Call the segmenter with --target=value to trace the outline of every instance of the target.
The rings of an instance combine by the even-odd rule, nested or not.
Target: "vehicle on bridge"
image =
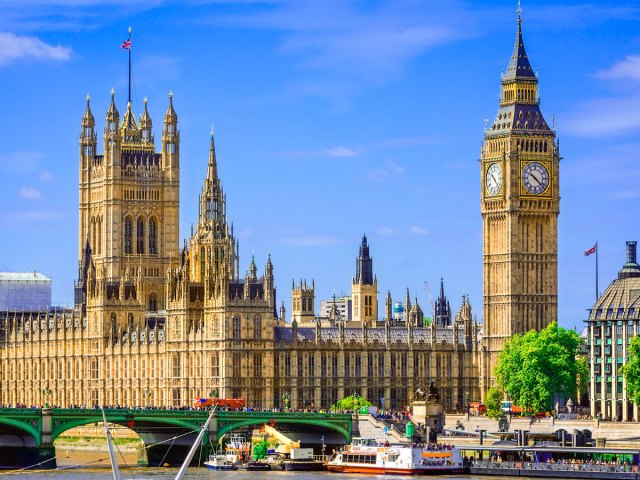
[[[207,408],[215,405],[219,409],[226,409],[235,410],[242,409],[246,407],[246,400],[243,398],[196,398],[194,401],[194,407],[199,408]]]

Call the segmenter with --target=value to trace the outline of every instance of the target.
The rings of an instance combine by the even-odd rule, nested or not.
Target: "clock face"
[[[546,190],[549,185],[549,173],[546,167],[542,164],[538,162],[533,162],[526,164],[522,171],[522,184],[529,193],[536,195],[541,194],[546,191]]]
[[[496,195],[500,192],[502,185],[503,176],[501,167],[498,163],[494,163],[489,166],[486,173],[485,182],[487,191],[489,195]]]

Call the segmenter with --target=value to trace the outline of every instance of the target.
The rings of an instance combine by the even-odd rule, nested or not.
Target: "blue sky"
[[[241,271],[245,271],[254,252],[260,270],[271,252],[279,295],[289,310],[291,278],[315,279],[317,301],[349,289],[361,235],[367,232],[379,284],[380,316],[388,288],[396,300],[403,300],[407,286],[428,313],[427,280],[435,293],[442,275],[454,310],[459,307],[461,293],[468,293],[475,313],[482,317],[482,225],[479,206],[479,157],[485,119],[497,113],[500,75],[507,65],[516,33],[516,1],[242,1],[0,0],[0,84],[4,114],[0,116],[0,270],[40,271],[53,278],[55,304],[72,304],[72,285],[77,272],[78,135],[87,92],[101,133],[112,86],[121,112],[126,107],[127,53],[119,47],[133,26],[134,109],[139,116],[146,95],[157,133],[172,89],[181,132],[181,237],[185,237],[197,214],[197,196],[206,171],[210,127],[215,126],[219,170],[228,199],[228,213],[240,241]],[[522,4],[524,39],[532,64],[539,72],[542,109],[550,124],[553,114],[561,146],[561,213],[559,219],[559,311],[561,326],[579,326],[594,299],[594,258],[582,254],[599,239],[601,291],[614,277],[624,261],[624,240],[638,239],[640,192],[640,6],[635,1],[526,1]]]

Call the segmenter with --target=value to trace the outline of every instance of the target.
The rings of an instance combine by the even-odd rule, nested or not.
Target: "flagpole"
[[[599,293],[598,274],[598,257],[599,251],[598,253],[599,248],[598,247],[598,242],[597,240],[595,244],[596,246],[596,293],[596,303],[599,297]]]
[[[131,101],[131,47],[129,47],[128,50],[128,102],[130,105]],[[129,42],[131,38],[132,27],[130,25],[128,29],[129,35]]]

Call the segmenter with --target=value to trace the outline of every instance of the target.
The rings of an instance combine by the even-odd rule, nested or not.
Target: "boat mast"
[[[201,429],[184,462],[174,480],[181,480],[186,472],[191,461],[201,441],[216,410],[215,405],[207,420]]]
[[[111,433],[108,426],[104,410],[103,407],[102,413],[107,442],[109,454],[112,470],[114,480],[122,480],[119,470],[114,451],[113,446]]]

